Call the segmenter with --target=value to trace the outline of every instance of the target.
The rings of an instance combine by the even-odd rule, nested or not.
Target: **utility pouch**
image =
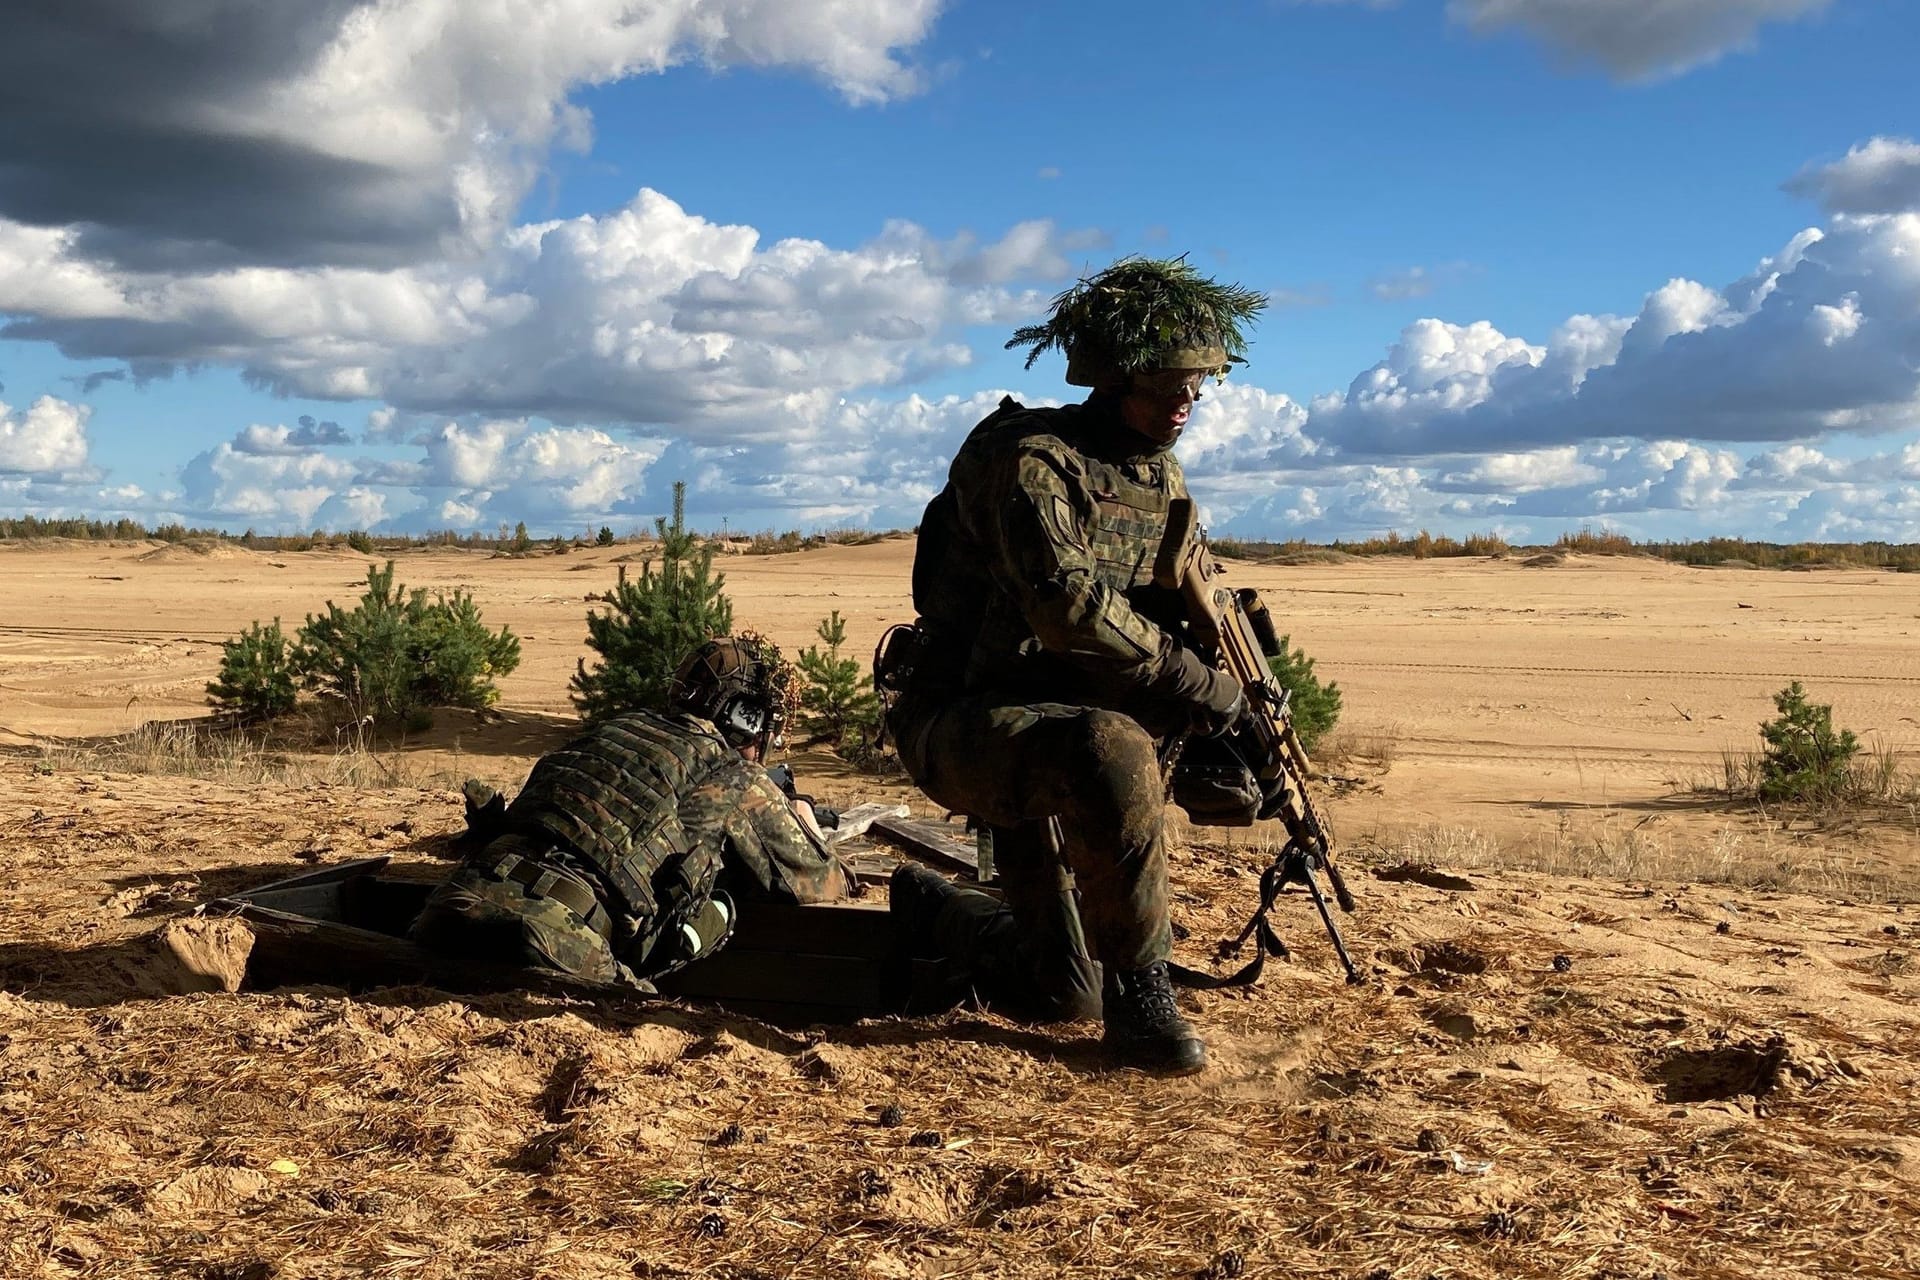
[[[909,687],[926,647],[926,633],[916,624],[896,624],[884,633],[875,651],[874,664],[874,685],[885,694],[898,696]]]
[[[1256,777],[1227,738],[1189,737],[1174,766],[1171,783],[1171,800],[1185,811],[1193,825],[1236,827],[1251,825],[1259,814],[1264,800]]]

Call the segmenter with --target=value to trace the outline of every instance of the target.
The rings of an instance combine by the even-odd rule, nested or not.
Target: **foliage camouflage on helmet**
[[[766,710],[766,724],[759,738],[763,753],[776,743],[797,702],[799,685],[797,674],[774,641],[748,629],[732,636],[716,638],[697,646],[677,667],[669,689],[669,705],[675,710],[718,721],[723,708],[730,699],[745,694]]]
[[[1068,356],[1068,383],[1096,387],[1131,373],[1172,368],[1198,368],[1222,376],[1232,364],[1245,364],[1243,327],[1267,307],[1266,296],[1234,284],[1224,285],[1202,275],[1182,257],[1173,259],[1125,258],[1055,297],[1046,321],[1018,329],[1005,347],[1029,346],[1028,369],[1045,351],[1059,349]]]
[[[799,704],[802,682],[799,673],[793,664],[787,661],[776,642],[756,631],[743,628],[732,639],[766,670],[764,678],[775,719],[783,724],[790,719]]]

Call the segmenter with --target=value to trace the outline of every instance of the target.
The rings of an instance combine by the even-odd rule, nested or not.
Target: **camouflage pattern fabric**
[[[849,876],[822,841],[808,829],[767,773],[726,746],[711,723],[688,716],[667,717],[641,712],[610,719],[541,759],[506,814],[510,833],[469,858],[435,891],[412,931],[416,941],[491,963],[536,964],[600,980],[635,983],[673,961],[668,941],[718,887],[741,901],[814,902],[847,897]],[[494,867],[502,850],[589,885],[610,919],[603,934],[563,903],[497,873]]]
[[[1006,900],[957,885],[952,887],[928,927],[932,955],[954,962],[974,996],[994,1011],[1022,1021],[1051,1022],[1098,1019],[1102,1012],[1102,970],[1089,951],[1077,905],[1074,878],[1062,863],[1046,820],[1009,827],[992,827],[997,882]]]
[[[915,560],[914,596],[930,645],[888,719],[904,763],[920,787],[940,804],[990,823],[999,833],[1058,817],[1063,857],[1077,880],[1080,914],[1094,955],[1110,967],[1140,968],[1170,953],[1163,827],[1164,785],[1156,754],[1157,739],[1185,727],[1203,668],[1175,637],[1178,601],[1150,582],[1171,499],[1187,494],[1177,459],[1123,424],[1116,397],[1097,394],[1081,405],[1029,410],[1009,400],[976,428],[955,457],[947,486],[928,508]],[[1019,888],[1009,879],[1010,904],[1038,917],[1048,890]]]
[[[718,846],[695,841],[680,821],[679,798],[738,755],[708,722],[689,716],[670,717],[638,712],[611,718],[541,758],[505,815],[508,828],[577,852],[612,895],[614,914],[629,917],[631,929],[658,931],[662,924],[654,881],[659,877],[676,892],[708,893],[719,870]]]
[[[1097,395],[1084,404],[1031,411],[1010,400],[974,430],[955,457],[946,488],[928,505],[913,570],[915,606],[946,660],[922,664],[950,671],[949,692],[1003,690],[1011,701],[1057,701],[1124,709],[1159,734],[1183,727],[1202,678],[1197,659],[1180,647],[1172,632],[1182,609],[1175,594],[1151,584],[1170,501],[1187,493],[1178,460],[1121,423],[1115,398]]]
[[[929,706],[910,693],[896,708],[895,720],[921,744],[907,766],[923,790],[939,804],[991,824],[1010,907],[1023,924],[1052,936],[1031,939],[1033,951],[1071,964],[1075,947],[1068,935],[1083,930],[1094,957],[1110,967],[1137,969],[1169,956],[1171,948],[1164,841],[1164,787],[1152,737],[1131,717],[1109,710],[1059,704],[1002,705],[989,695]],[[1080,921],[1043,924],[1058,915],[1059,859],[1063,855],[1077,886]],[[1058,818],[1061,852],[1056,857],[1043,833],[1048,818]],[[977,950],[956,957],[976,967],[987,959]]]
[[[715,834],[724,857],[719,884],[737,902],[811,903],[841,901],[850,895],[851,883],[847,870],[798,816],[789,800],[764,769],[736,755],[680,798],[680,817],[686,830]]]
[[[551,969],[596,982],[625,985],[645,992],[654,989],[615,956],[610,939],[591,929],[572,911],[552,897],[533,897],[522,884],[492,875],[471,860],[462,863],[429,897],[408,936],[429,949],[486,967]]]

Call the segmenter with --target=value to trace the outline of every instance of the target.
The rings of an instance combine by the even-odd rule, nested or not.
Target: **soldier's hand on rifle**
[[[1236,724],[1246,709],[1243,687],[1238,679],[1204,661],[1192,649],[1183,649],[1178,654],[1166,688],[1173,713],[1186,719],[1186,731],[1212,737],[1225,732]]]
[[[1247,702],[1244,689],[1239,680],[1225,672],[1210,669],[1210,684],[1195,704],[1192,714],[1193,732],[1209,737],[1220,736],[1232,730],[1247,712]]]

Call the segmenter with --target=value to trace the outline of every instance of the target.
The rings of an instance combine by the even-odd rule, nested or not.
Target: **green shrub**
[[[880,706],[870,678],[856,659],[841,656],[845,638],[845,623],[837,609],[820,622],[815,633],[826,646],[824,651],[812,645],[800,651],[796,661],[802,679],[800,724],[803,731],[837,746],[851,738],[870,739],[879,723]]]
[[[595,541],[597,546],[606,546],[613,545],[615,541],[615,536],[611,527],[603,525],[599,530]]]
[[[1763,746],[1758,787],[1760,799],[1779,801],[1829,801],[1844,798],[1855,789],[1852,764],[1861,747],[1852,731],[1833,729],[1830,704],[1809,704],[1799,680],[1772,696],[1778,716],[1759,725]]]
[[[343,706],[354,718],[369,717],[379,723],[423,727],[433,707],[485,708],[499,698],[493,677],[511,672],[520,663],[519,641],[503,626],[498,633],[489,633],[471,597],[462,592],[428,601],[424,589],[409,591],[395,583],[394,562],[388,561],[383,569],[368,568],[367,589],[351,611],[328,600],[325,615],[309,615],[297,638],[292,659],[304,685]]]
[[[1314,672],[1314,661],[1301,650],[1290,648],[1290,636],[1281,636],[1280,653],[1268,659],[1269,668],[1276,679],[1291,695],[1291,710],[1293,723],[1303,748],[1311,753],[1321,738],[1337,723],[1341,711],[1342,697],[1336,682],[1321,683]]]
[[[297,694],[297,675],[286,638],[277,617],[270,625],[262,626],[257,621],[233,640],[224,642],[218,678],[205,686],[209,701],[215,708],[244,722],[266,721],[293,710]]]
[[[496,703],[499,693],[493,677],[510,673],[520,664],[520,641],[504,625],[497,633],[489,632],[471,595],[458,591],[421,608],[424,592],[417,592],[409,599],[409,653],[417,665],[408,691],[417,708],[445,706],[479,709]]]
[[[370,555],[375,552],[375,545],[370,534],[362,530],[355,530],[347,532],[346,543],[349,548],[360,553]]]
[[[725,575],[712,572],[713,548],[698,541],[684,526],[684,482],[675,482],[672,523],[658,517],[655,525],[661,543],[659,564],[646,560],[638,581],[630,580],[623,565],[614,589],[599,598],[609,606],[605,613],[589,610],[587,644],[600,658],[591,671],[581,659],[570,682],[570,697],[584,718],[592,722],[635,709],[664,710],[671,677],[681,659],[703,641],[732,631],[732,604],[723,591]]]

